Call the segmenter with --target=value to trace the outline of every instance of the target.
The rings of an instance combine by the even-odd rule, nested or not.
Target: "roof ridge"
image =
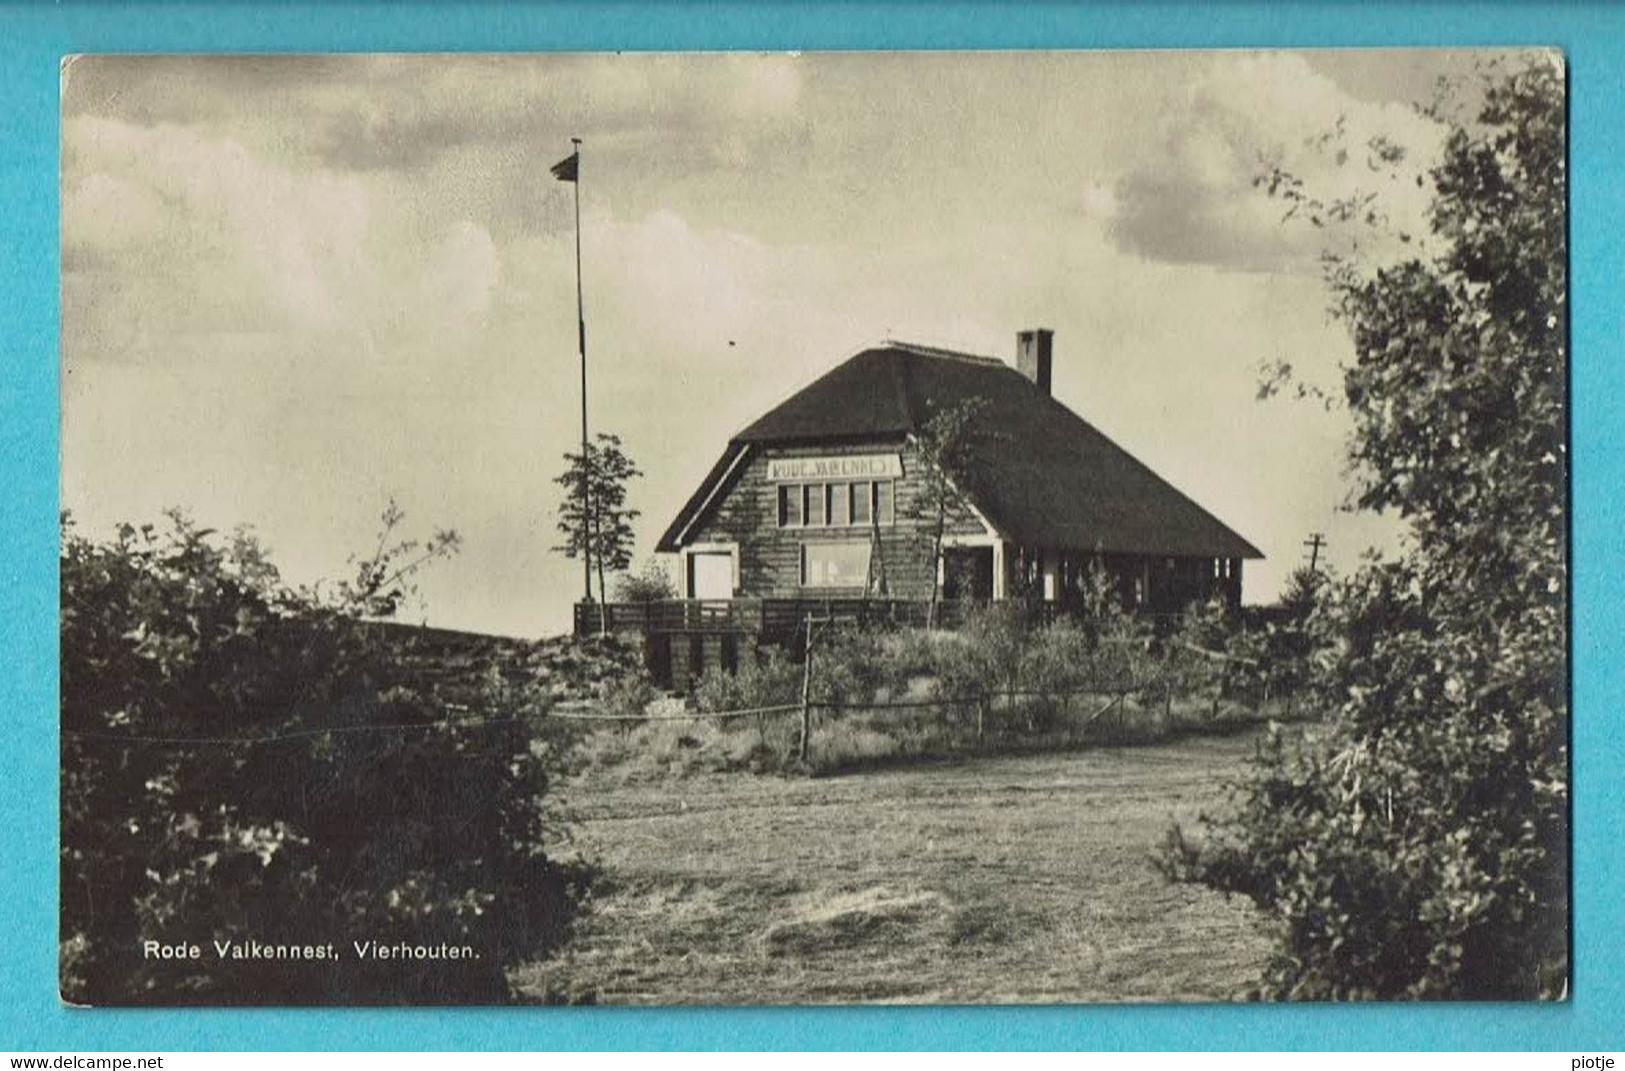
[[[988,365],[1009,368],[1008,363],[997,357],[971,353],[890,338],[885,340],[886,347],[922,356],[956,360],[982,365]]]

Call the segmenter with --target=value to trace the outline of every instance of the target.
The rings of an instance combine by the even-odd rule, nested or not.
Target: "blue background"
[[[1138,3],[844,2],[690,3],[627,0],[613,3],[491,4],[128,4],[0,5],[0,653],[0,706],[9,752],[0,784],[0,1049],[95,1049],[907,1047],[1625,1049],[1625,855],[1617,846],[1625,815],[1625,728],[1618,715],[1624,633],[1616,488],[1624,482],[1625,373],[1620,367],[1625,186],[1618,181],[1625,102],[1625,10],[1598,3]],[[193,51],[1145,47],[1466,45],[1554,44],[1569,58],[1572,144],[1574,680],[1575,954],[1572,1002],[1556,1006],[1154,1007],[751,1009],[510,1009],[136,1012],[68,1010],[56,998],[56,662],[58,62],[66,52]]]

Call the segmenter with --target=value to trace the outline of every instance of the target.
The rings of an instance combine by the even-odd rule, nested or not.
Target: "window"
[[[827,486],[822,484],[813,484],[806,487],[805,523],[809,526],[823,526],[826,522],[826,512]]]
[[[890,481],[875,483],[875,517],[878,524],[884,526],[889,526],[895,523],[894,483]]]
[[[873,523],[890,526],[895,524],[895,481],[861,481],[848,483],[781,484],[778,489],[778,523],[780,527],[840,527],[867,526]]]
[[[848,487],[843,484],[829,485],[829,514],[828,518],[830,526],[841,527],[847,526],[851,523],[850,494]]]
[[[867,525],[871,523],[872,513],[872,490],[873,484],[868,482],[850,483],[851,509],[851,524],[856,525]]]
[[[781,527],[794,527],[802,525],[803,489],[801,485],[781,485],[779,489],[779,523]]]
[[[802,547],[802,585],[810,587],[838,587],[861,588],[867,586],[869,573],[870,545],[866,542],[851,541],[839,543],[808,543]]]

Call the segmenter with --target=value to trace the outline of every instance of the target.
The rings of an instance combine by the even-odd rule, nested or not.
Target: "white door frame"
[[[738,543],[730,542],[709,542],[693,544],[683,548],[683,561],[682,578],[684,598],[695,598],[694,591],[693,559],[696,554],[718,555],[726,553],[729,557],[731,568],[731,582],[730,599],[736,596],[740,588],[740,560]]]
[[[992,599],[998,600],[1006,598],[1005,567],[1006,543],[1002,538],[992,534],[979,535],[944,535],[942,542],[943,551],[953,547],[992,547],[993,553]],[[939,588],[946,582],[944,553],[937,562],[937,583]]]

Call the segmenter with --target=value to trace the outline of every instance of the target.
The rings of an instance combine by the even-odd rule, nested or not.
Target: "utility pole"
[[[1313,532],[1309,540],[1305,541],[1303,545],[1310,549],[1309,571],[1315,572],[1318,564],[1318,556],[1321,549],[1329,546],[1325,539],[1324,534],[1319,532]]]
[[[815,620],[810,612],[805,619],[804,669],[800,703],[800,736],[798,750],[799,761],[805,765],[808,757],[810,734],[810,695],[814,656],[813,633]]]

